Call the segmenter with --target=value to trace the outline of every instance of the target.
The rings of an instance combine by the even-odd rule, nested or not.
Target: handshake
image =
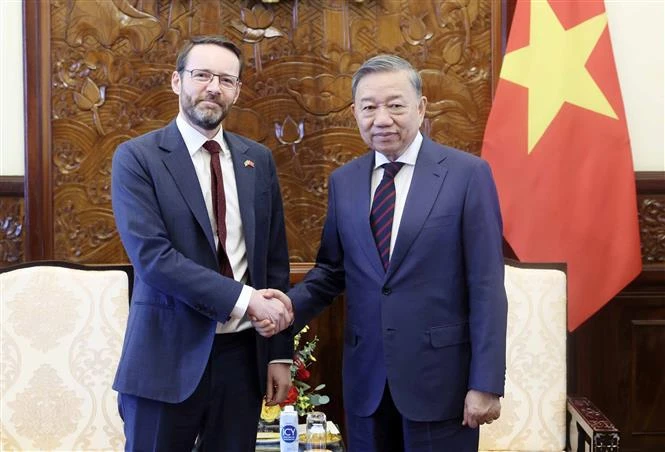
[[[255,290],[251,295],[247,310],[247,314],[251,321],[253,326],[260,335],[268,338],[282,331],[288,327],[293,323],[294,316],[292,304],[290,299],[286,294],[279,290],[275,289],[263,289]]]

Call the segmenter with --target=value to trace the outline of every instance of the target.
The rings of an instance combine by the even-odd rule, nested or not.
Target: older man
[[[496,190],[488,164],[471,154],[434,143],[419,132],[425,113],[426,99],[422,94],[420,75],[406,61],[396,56],[380,55],[366,61],[353,77],[353,109],[362,138],[372,150],[335,171],[330,177],[328,210],[316,264],[302,282],[288,293],[294,305],[296,329],[317,315],[346,288],[347,302],[343,366],[344,404],[347,416],[349,450],[354,452],[423,451],[473,451],[478,449],[478,426],[498,418],[504,385],[507,302],[503,282],[502,227]],[[257,328],[269,327],[269,322],[257,323]]]

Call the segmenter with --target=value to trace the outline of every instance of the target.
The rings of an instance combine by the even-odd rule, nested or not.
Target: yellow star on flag
[[[617,119],[617,116],[604,94],[586,69],[585,65],[607,24],[606,14],[602,13],[566,30],[557,18],[548,1],[531,1],[530,40],[529,46],[518,49],[505,55],[500,77],[528,88],[528,153],[532,151],[565,102]]]

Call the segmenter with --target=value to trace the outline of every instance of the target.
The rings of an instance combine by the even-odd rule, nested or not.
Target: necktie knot
[[[213,140],[209,140],[204,143],[203,146],[210,154],[219,154],[221,151],[221,147],[219,143]]]
[[[396,175],[400,170],[404,164],[403,162],[391,162],[381,165],[384,169],[384,178],[394,179]]]

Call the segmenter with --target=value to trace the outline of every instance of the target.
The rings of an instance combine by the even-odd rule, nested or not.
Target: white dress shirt
[[[221,150],[219,155],[223,178],[226,203],[226,220],[227,234],[225,247],[235,280],[246,283],[248,266],[245,241],[241,218],[234,170],[231,156],[231,152],[223,138],[223,132],[222,127],[212,139],[220,144]],[[211,155],[202,146],[209,139],[193,128],[180,114],[176,119],[176,124],[182,136],[192,160],[201,189],[212,228],[216,247],[220,246],[217,232],[217,223],[214,215],[211,185]],[[245,284],[231,314],[231,318],[226,322],[217,324],[216,333],[229,333],[241,331],[251,327],[251,323],[245,314],[253,288]]]
[[[391,231],[390,250],[391,257],[395,245],[407,196],[412,180],[414,168],[423,139],[422,135],[419,131],[412,143],[408,146],[406,150],[396,161],[405,163],[394,178],[396,195],[393,222]],[[375,150],[375,164],[371,181],[370,204],[370,213],[375,192],[383,176],[384,170],[381,165],[391,162],[382,154]]]

